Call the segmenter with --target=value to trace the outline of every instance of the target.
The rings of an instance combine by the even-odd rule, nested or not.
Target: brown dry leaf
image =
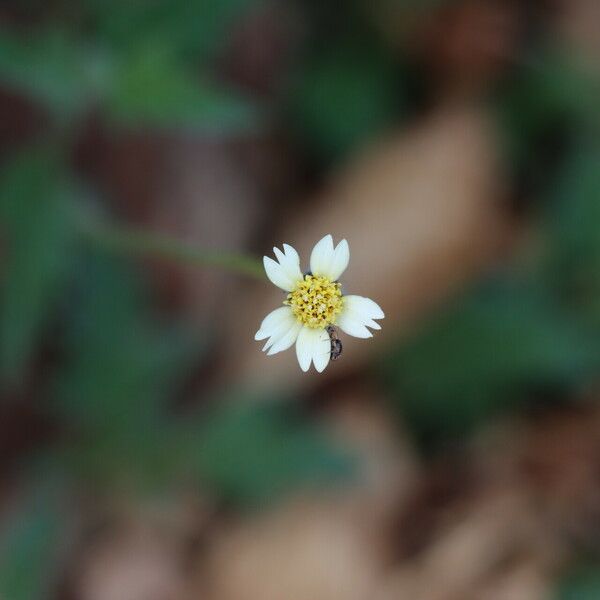
[[[335,239],[348,238],[351,255],[350,266],[342,278],[345,292],[371,297],[379,303],[386,314],[382,331],[375,334],[374,340],[359,340],[344,336],[344,354],[341,360],[327,369],[321,379],[348,372],[360,365],[399,333],[403,333],[426,311],[491,262],[506,234],[506,217],[499,203],[500,185],[493,132],[487,114],[473,106],[455,106],[437,112],[410,131],[399,133],[360,156],[341,173],[327,192],[318,199],[303,204],[296,214],[290,214],[288,224],[272,236],[272,245],[288,242],[297,248],[306,264],[314,243],[327,233],[332,233]],[[306,376],[299,369],[293,349],[272,357],[266,357],[253,337],[264,316],[283,302],[282,294],[265,278],[264,282],[243,290],[228,304],[224,318],[225,361],[222,377],[229,381],[244,380],[271,386],[306,386],[314,379],[314,372]],[[263,249],[266,255],[272,252],[271,247]]]
[[[348,454],[356,457],[360,465],[360,485],[354,486],[344,497],[344,502],[354,507],[358,515],[369,515],[369,519],[379,531],[387,530],[393,517],[414,486],[419,473],[418,460],[408,438],[401,431],[397,421],[385,408],[385,400],[378,392],[367,385],[354,384],[338,384],[327,396],[331,405],[325,413],[325,424],[331,438],[339,447],[347,449]]]
[[[524,17],[524,9],[517,4],[500,0],[462,0],[451,2],[440,2],[435,6],[431,3],[424,7],[420,3],[386,2],[374,3],[372,10],[374,22],[391,46],[398,47],[402,56],[416,56],[419,63],[426,65],[428,76],[436,89],[438,97],[452,95],[468,97],[488,89],[503,73],[518,49],[520,29],[520,22]]]
[[[422,598],[426,600],[458,600],[477,597],[472,594],[490,574],[495,575],[504,564],[520,554],[529,552],[530,541],[536,534],[536,524],[527,505],[527,499],[510,491],[499,491],[463,506],[454,507],[456,512],[450,511],[447,524],[438,531],[431,544],[406,567],[401,567],[389,584],[389,589],[383,598]]]
[[[353,513],[337,506],[335,501],[321,502],[299,501],[265,515],[249,519],[245,523],[231,526],[217,541],[209,556],[206,572],[211,600],[348,600],[365,600],[372,597],[381,576],[381,551],[374,545],[369,529],[368,518],[358,519]]]
[[[96,506],[100,512],[89,522],[102,524],[95,533],[83,541],[79,554],[74,557],[75,561],[71,585],[74,597],[84,600],[184,600],[188,591],[188,574],[185,569],[192,540],[204,531],[212,515],[211,506],[202,499],[189,496],[177,498],[168,502],[139,504],[126,498],[116,498],[110,506]],[[202,596],[197,595],[195,600],[201,600]]]
[[[176,550],[171,543],[167,543],[153,532],[142,528],[133,528],[121,532],[91,549],[79,575],[78,596],[84,600],[178,600],[183,597],[184,583],[180,569]]]
[[[477,458],[479,471],[497,480],[501,477],[507,481],[519,482],[535,503],[537,518],[543,521],[543,529],[555,539],[555,544],[566,550],[574,542],[590,549],[598,545],[597,536],[600,529],[600,480],[597,475],[600,471],[600,409],[592,399],[590,403],[551,412],[536,418],[535,422],[527,424],[511,422],[507,427],[497,426],[480,440],[474,454]]]
[[[503,599],[524,598],[533,600],[547,598],[555,576],[583,547],[593,551],[600,522],[600,487],[597,476],[600,463],[600,409],[591,405],[549,412],[530,422],[509,420],[481,433],[460,462],[469,472],[458,493],[437,493],[442,501],[434,511],[410,502],[401,528],[395,528],[400,541],[411,519],[421,523],[423,545],[397,563],[396,570],[384,586],[383,599],[416,598],[427,600]],[[434,471],[430,469],[422,474],[422,484],[426,484]]]
[[[556,4],[558,9],[557,27],[559,36],[565,41],[569,49],[579,55],[596,71],[600,70],[600,38],[598,34],[600,23],[600,4],[595,0],[557,0]]]
[[[535,559],[521,561],[496,577],[487,582],[471,595],[475,600],[546,600],[552,597],[553,588],[548,577],[544,575],[544,570]]]

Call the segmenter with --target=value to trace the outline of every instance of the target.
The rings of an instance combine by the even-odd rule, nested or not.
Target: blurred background
[[[1,600],[546,600],[600,599],[600,6],[597,0],[349,0],[343,3],[301,0],[3,0],[0,7],[0,594]],[[349,240],[351,257],[344,290],[374,298],[387,314],[373,340],[343,339],[345,355],[322,374],[300,372],[293,350],[267,359],[253,337],[263,317],[282,301],[262,272],[260,258],[285,241],[298,249],[307,263],[311,246],[326,233]]]

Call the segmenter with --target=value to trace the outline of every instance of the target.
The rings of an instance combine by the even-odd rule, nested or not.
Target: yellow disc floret
[[[343,306],[343,301],[340,283],[332,282],[326,277],[308,274],[298,283],[293,291],[289,293],[284,304],[290,306],[298,321],[311,328],[323,328],[334,323],[337,316],[341,311]]]

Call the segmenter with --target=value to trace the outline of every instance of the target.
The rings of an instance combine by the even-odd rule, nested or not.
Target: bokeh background
[[[1,600],[590,600],[600,598],[600,6],[597,0],[349,0],[341,3],[310,0],[3,0],[0,7],[0,594]],[[387,314],[373,340],[344,339],[345,354],[322,375],[300,373],[293,350],[267,359],[252,337],[264,315],[282,300],[260,271],[260,257],[287,241],[307,259],[312,245],[327,232],[350,242],[351,258],[344,289],[374,298]]]

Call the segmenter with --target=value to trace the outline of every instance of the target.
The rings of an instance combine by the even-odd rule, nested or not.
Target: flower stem
[[[264,278],[263,266],[258,259],[245,255],[227,252],[203,250],[183,241],[175,239],[167,235],[117,226],[99,225],[85,226],[84,233],[88,239],[101,246],[114,252],[133,255],[144,255],[198,266],[218,268],[232,272],[256,278]]]

